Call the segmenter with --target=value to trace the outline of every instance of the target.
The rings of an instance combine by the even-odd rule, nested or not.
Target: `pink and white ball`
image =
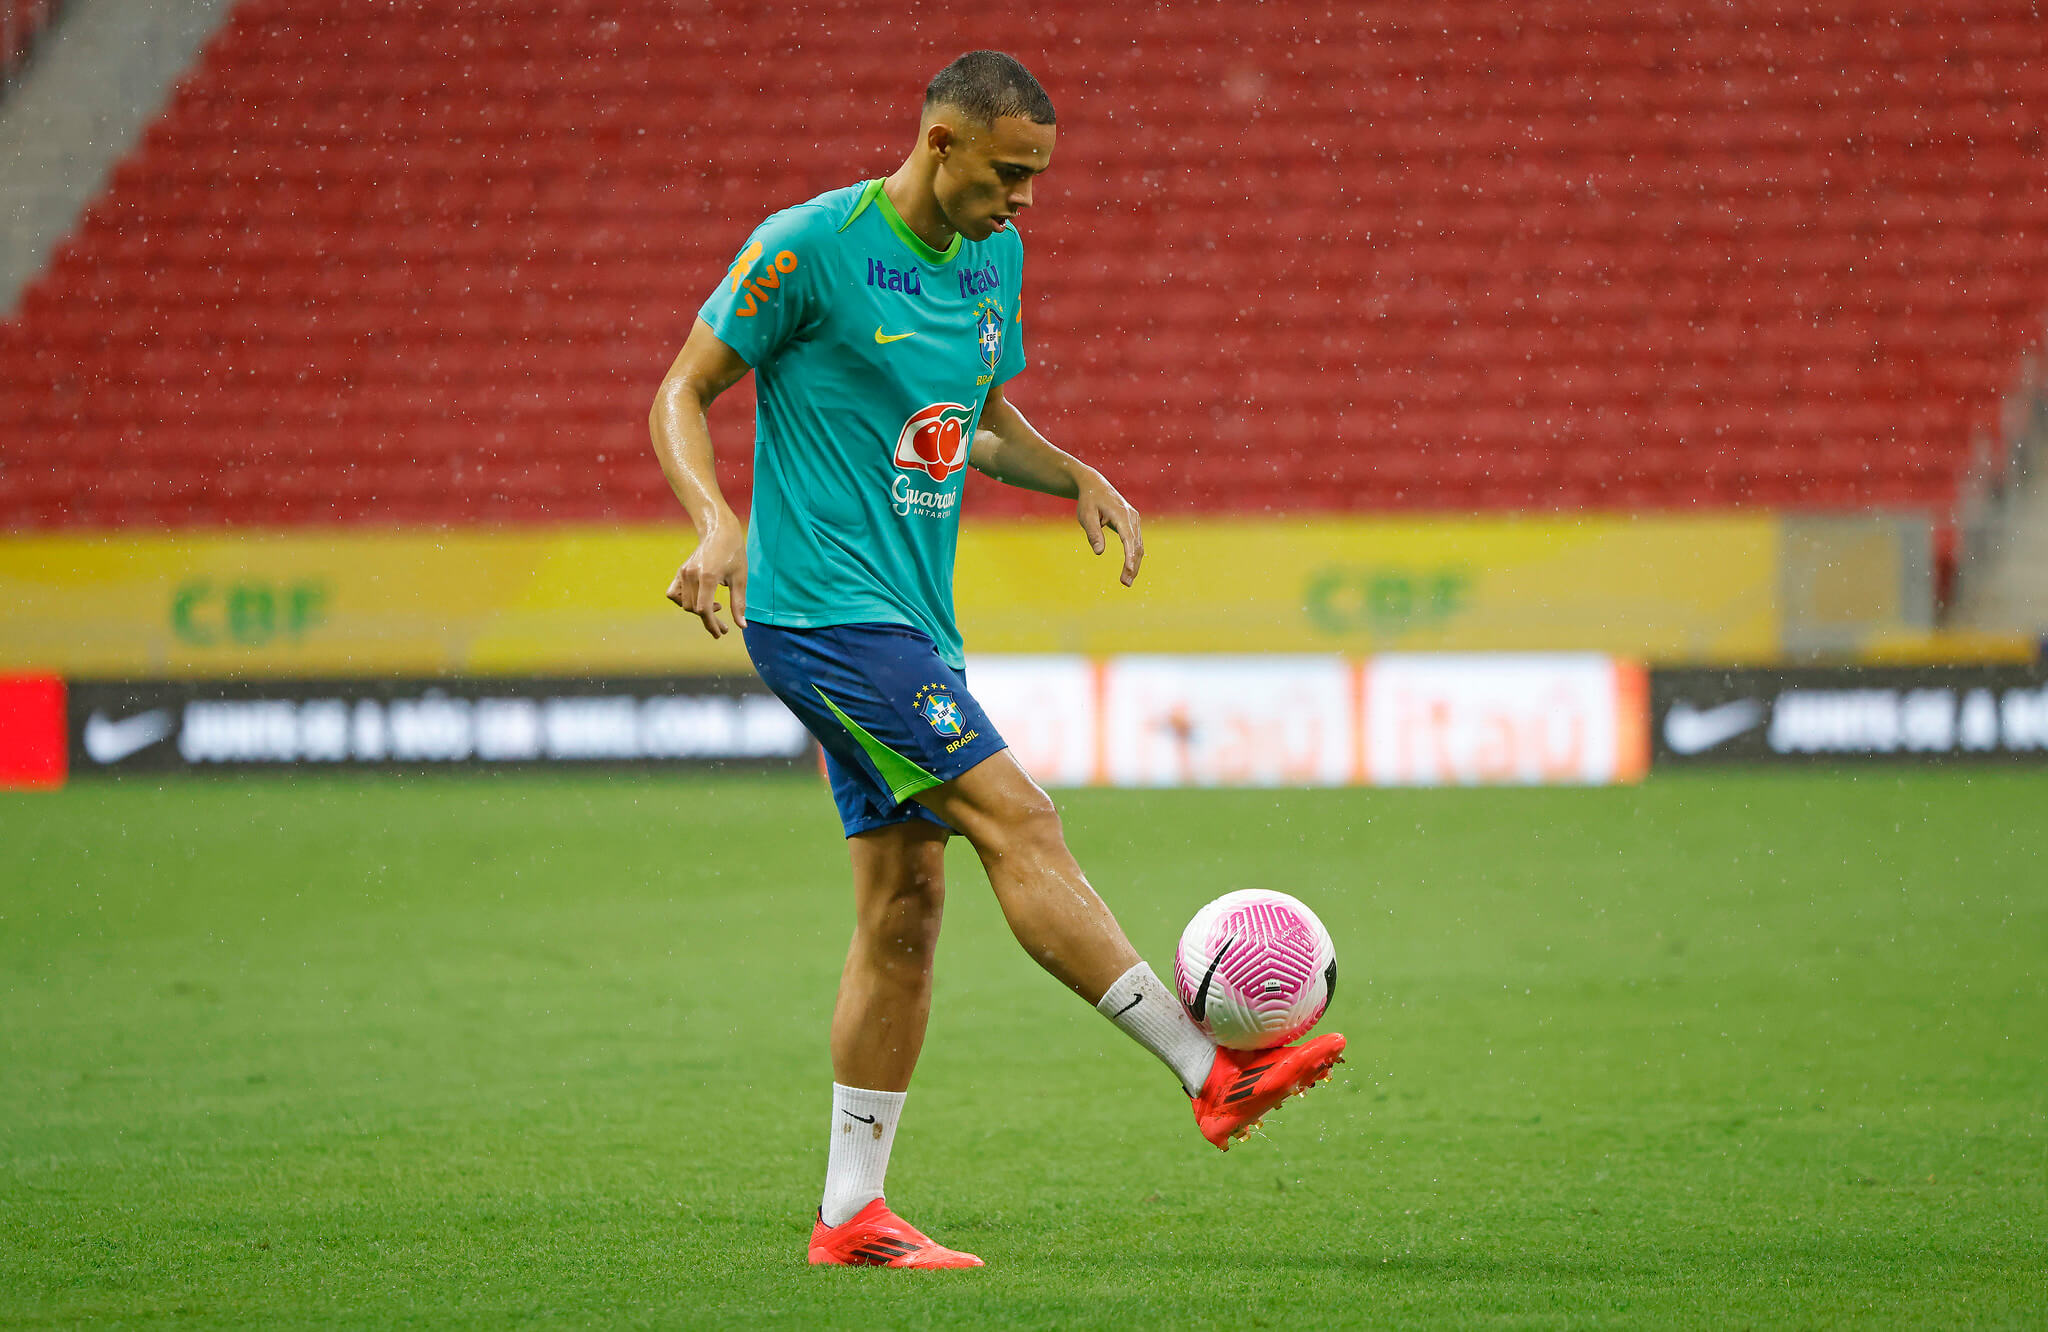
[[[1316,915],[1298,899],[1280,892],[1254,889],[1230,892],[1199,909],[1182,934],[1174,961],[1177,993],[1196,1023],[1220,1045],[1233,1049],[1271,1048],[1290,1043],[1313,1027],[1323,1015],[1337,982],[1333,941]]]

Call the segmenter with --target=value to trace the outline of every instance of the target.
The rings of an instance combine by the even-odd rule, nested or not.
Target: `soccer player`
[[[944,897],[944,844],[955,830],[974,845],[1009,926],[1032,958],[1171,1068],[1189,1098],[1202,1136],[1226,1151],[1279,1102],[1327,1077],[1345,1042],[1333,1033],[1281,1050],[1218,1049],[1135,951],[1068,851],[1054,804],[1016,762],[968,688],[951,593],[963,468],[1075,502],[1078,522],[1099,556],[1109,529],[1123,546],[1122,584],[1135,582],[1144,552],[1138,513],[1099,472],[1050,444],[1006,397],[1005,386],[1026,364],[1019,323],[1023,245],[1015,225],[1055,147],[1055,108],[1037,80],[1010,55],[976,50],[952,62],[929,83],[915,146],[894,175],[831,191],[772,216],[754,231],[711,296],[659,390],[649,420],[655,451],[700,540],[666,593],[716,638],[728,633],[720,587],[758,673],[820,741],[851,856],[856,920],[830,1030],[834,1080],[826,1185],[808,1250],[811,1263],[933,1267],[981,1266],[981,1259],[939,1246],[895,1215],[883,1200],[884,1174],[930,1010],[931,967]],[[705,408],[751,369],[757,374],[758,418],[751,528],[725,503],[716,479]]]

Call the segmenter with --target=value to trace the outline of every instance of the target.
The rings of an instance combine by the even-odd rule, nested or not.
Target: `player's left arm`
[[[1051,444],[1006,398],[999,384],[988,393],[970,455],[970,463],[986,475],[1006,484],[1076,501],[1076,517],[1096,555],[1105,552],[1105,527],[1118,535],[1124,551],[1121,581],[1126,587],[1134,584],[1144,555],[1139,513],[1098,471]]]

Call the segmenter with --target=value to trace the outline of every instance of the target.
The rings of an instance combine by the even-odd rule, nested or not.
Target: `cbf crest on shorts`
[[[959,736],[962,730],[961,712],[958,705],[944,684],[927,684],[919,689],[914,698],[914,707],[940,736]]]
[[[1004,316],[999,306],[992,300],[985,300],[978,307],[975,327],[980,355],[987,366],[992,372],[1002,356]]]

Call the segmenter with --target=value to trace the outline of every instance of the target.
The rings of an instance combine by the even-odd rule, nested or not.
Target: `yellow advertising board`
[[[1770,515],[1700,517],[1160,519],[1147,524],[1147,562],[1135,589],[1118,584],[1116,548],[1096,559],[1071,521],[965,523],[961,535],[955,597],[970,653],[1126,653],[1477,650],[1591,650],[1662,662],[1775,661],[1784,638],[1778,597],[1781,523]],[[748,671],[737,636],[714,643],[662,594],[693,540],[682,525],[439,531],[367,530],[13,536],[0,540],[0,667],[97,678]]]
[[[1095,562],[1070,523],[1027,523],[980,527],[962,539],[958,563],[958,615],[971,650],[1113,652],[1495,651],[1594,650],[1654,661],[1765,661],[1775,659],[1782,636],[1777,601],[1780,522],[1770,515],[1661,518],[1593,515],[1561,518],[1379,518],[1311,517],[1150,522],[1145,526],[1147,559],[1136,589],[1118,586],[1112,553]]]

